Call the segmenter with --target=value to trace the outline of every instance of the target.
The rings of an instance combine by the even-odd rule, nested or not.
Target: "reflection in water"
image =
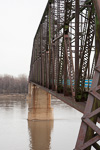
[[[42,109],[35,108],[31,108],[30,110],[29,108],[28,116],[28,120],[53,120],[53,109],[52,108]]]
[[[79,130],[82,114],[78,112],[74,109],[65,104],[59,100],[55,99],[54,98],[51,102],[51,106],[53,109],[52,117],[54,117],[54,121],[27,121],[28,115],[28,103],[24,100],[0,100],[0,150],[70,150],[74,149],[74,148]]]
[[[33,91],[34,92],[33,96],[35,97],[30,100],[29,99],[29,104],[28,121],[29,119],[28,123],[28,126],[29,130],[31,150],[50,150],[51,140],[51,132],[53,128],[53,109],[51,108],[50,101],[51,103],[51,98],[49,94],[38,88]],[[34,103],[33,101],[34,98]]]
[[[53,128],[53,121],[29,121],[28,123],[29,131],[31,139],[30,141],[31,143],[31,150],[50,150],[51,136],[51,132]]]

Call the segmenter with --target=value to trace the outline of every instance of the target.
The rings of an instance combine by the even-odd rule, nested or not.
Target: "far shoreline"
[[[28,93],[8,93],[10,94],[6,93],[4,94],[0,94],[0,100],[17,100],[15,99],[22,100],[26,100],[27,94]]]

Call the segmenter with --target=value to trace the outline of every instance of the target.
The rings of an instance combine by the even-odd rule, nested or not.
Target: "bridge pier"
[[[48,93],[42,89],[34,85],[31,85],[31,87],[29,91],[29,94],[31,94],[31,98],[29,100],[29,107],[28,120],[53,120],[53,117],[51,105],[51,94]],[[31,93],[30,91],[31,89]]]
[[[32,93],[32,84],[30,82],[28,85],[28,91],[27,100],[29,101],[31,99]]]

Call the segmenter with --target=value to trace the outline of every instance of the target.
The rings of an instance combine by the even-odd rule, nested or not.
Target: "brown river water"
[[[53,116],[54,120],[50,121],[29,121],[27,120],[28,116],[28,104],[26,100],[16,100],[10,99],[12,100],[8,100],[4,99],[6,100],[0,100],[0,150],[72,150],[74,149],[78,134],[81,121],[82,114],[77,111],[66,104],[57,99],[52,99],[51,102]]]

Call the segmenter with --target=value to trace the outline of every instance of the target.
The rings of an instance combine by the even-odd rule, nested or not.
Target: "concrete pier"
[[[28,101],[29,103],[31,101],[32,93],[32,84],[30,82],[28,85],[28,94],[26,98]]]
[[[31,85],[31,88],[29,87],[31,91],[29,91],[30,96],[29,103],[29,107],[28,120],[53,120],[53,117],[51,105],[51,95],[42,89],[34,85]]]

